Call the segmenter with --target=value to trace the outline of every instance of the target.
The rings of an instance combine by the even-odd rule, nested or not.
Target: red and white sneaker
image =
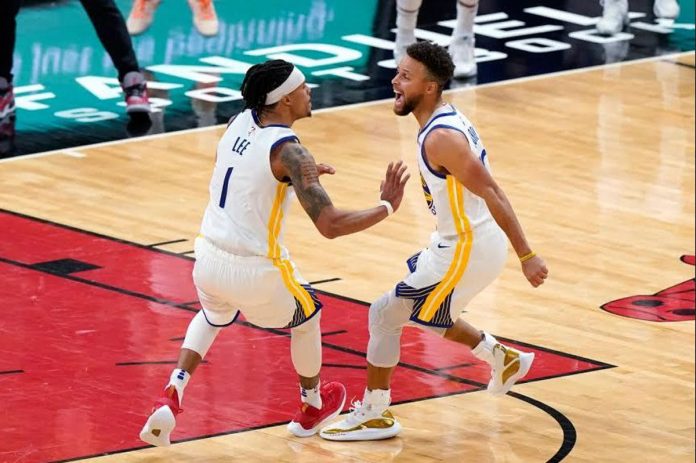
[[[147,92],[147,85],[144,76],[139,72],[135,71],[131,71],[124,76],[122,86],[125,95],[126,111],[128,114],[141,112],[145,113],[149,113],[151,110]]]
[[[126,22],[128,32],[132,35],[136,35],[140,34],[149,28],[153,20],[156,8],[159,6],[160,0],[134,0],[132,8]]]
[[[180,407],[178,394],[174,386],[170,386],[164,390],[162,396],[155,403],[151,414],[139,435],[141,440],[149,444],[160,447],[161,446],[170,446],[170,435],[176,424],[176,416],[183,411]]]
[[[0,87],[3,89],[0,89],[0,120],[4,119],[14,114],[15,110],[15,102],[13,90],[13,86],[7,82],[4,78],[0,77]]]
[[[310,437],[317,433],[320,428],[334,418],[339,415],[343,408],[346,398],[346,392],[345,388],[341,383],[335,382],[330,382],[320,386],[320,394],[322,401],[322,408],[318,409],[305,403],[302,404],[300,409],[287,427],[289,432],[298,437]]]
[[[188,2],[193,14],[193,21],[194,25],[200,34],[204,36],[213,36],[218,34],[219,27],[218,18],[212,0],[188,0]]]

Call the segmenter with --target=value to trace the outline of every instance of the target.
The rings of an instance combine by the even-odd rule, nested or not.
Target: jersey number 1
[[[219,202],[219,206],[220,208],[224,208],[226,203],[227,193],[229,183],[232,172],[234,168],[233,167],[229,167],[226,171],[222,189],[221,196]]]

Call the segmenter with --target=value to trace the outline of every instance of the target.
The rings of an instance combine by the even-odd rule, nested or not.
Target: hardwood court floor
[[[515,391],[555,409],[572,423],[577,437],[565,460],[576,462],[688,462],[694,459],[694,322],[688,321],[658,323],[620,316],[600,309],[603,304],[634,295],[650,295],[693,277],[693,268],[679,261],[680,256],[694,254],[694,69],[671,61],[694,65],[694,53],[674,58],[627,64],[542,78],[452,91],[445,96],[475,123],[486,146],[496,178],[510,197],[534,249],[546,259],[551,273],[547,284],[536,290],[527,285],[512,254],[503,275],[467,308],[466,320],[499,335],[615,365],[608,369],[519,385]],[[160,248],[179,253],[190,251],[207,198],[207,184],[221,128],[73,150],[86,156],[54,155],[0,163],[0,208],[143,244],[186,239]],[[563,431],[552,415],[513,396],[492,400],[483,391],[396,405],[393,410],[405,427],[400,438],[372,443],[329,443],[318,438],[294,439],[280,426],[180,443],[167,449],[146,449],[91,459],[96,462],[272,461],[383,462],[437,461],[516,462],[548,461],[572,435],[568,426]],[[286,244],[307,280],[341,279],[318,285],[318,289],[364,301],[374,300],[404,276],[404,260],[425,244],[434,224],[416,179],[411,180],[400,211],[371,231],[331,241],[322,239],[296,205],[287,221]],[[416,173],[415,119],[394,117],[390,101],[322,112],[294,127],[318,161],[334,164],[337,175],[321,179],[337,205],[351,209],[375,204],[380,180],[387,162],[403,158]],[[167,378],[155,376],[147,390],[123,391],[134,397],[151,397]],[[194,396],[200,383],[193,379],[186,395]]]

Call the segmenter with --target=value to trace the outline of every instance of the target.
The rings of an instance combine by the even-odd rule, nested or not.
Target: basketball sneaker
[[[603,12],[602,17],[597,24],[596,28],[599,34],[608,36],[617,34],[629,23],[628,10],[628,0],[603,0]]]
[[[156,446],[170,446],[170,435],[176,424],[176,416],[183,411],[180,407],[179,397],[175,387],[172,385],[165,389],[161,396],[155,403],[151,414],[139,435],[141,440],[149,444]]]
[[[475,58],[475,40],[473,36],[453,39],[449,47],[449,52],[452,58],[455,67],[453,75],[456,78],[466,78],[475,76],[477,73],[477,66]]]
[[[188,0],[189,5],[193,13],[193,21],[194,25],[200,34],[206,36],[212,36],[217,34],[219,27],[218,18],[212,0]]]
[[[126,22],[128,32],[132,35],[137,35],[142,33],[149,28],[153,20],[155,9],[159,6],[160,0],[134,0],[131,11]]]
[[[149,113],[151,110],[147,90],[147,84],[143,75],[139,72],[135,71],[131,71],[124,76],[122,86],[125,95],[126,109],[127,114],[140,112]]]
[[[354,441],[377,440],[387,439],[396,436],[401,430],[401,425],[393,416],[386,406],[382,406],[364,403],[356,400],[352,405],[349,414],[341,421],[332,424],[322,429],[319,436],[327,440],[338,441]]]
[[[0,76],[0,120],[7,118],[15,112],[15,102],[13,90],[13,86],[4,78]]]
[[[491,367],[491,377],[487,389],[490,394],[498,396],[506,394],[516,382],[528,373],[534,360],[535,353],[525,353],[506,346],[499,342],[490,334],[484,332],[484,339],[471,351],[475,356],[487,362]]]
[[[314,435],[325,424],[337,416],[342,410],[345,403],[346,395],[345,387],[341,383],[335,382],[329,382],[320,386],[320,394],[322,401],[322,408],[318,409],[306,403],[302,403],[301,407],[287,427],[288,431],[298,437],[309,437]]]
[[[670,19],[675,19],[679,16],[680,10],[679,5],[676,0],[655,0],[653,9],[655,16],[659,18]]]

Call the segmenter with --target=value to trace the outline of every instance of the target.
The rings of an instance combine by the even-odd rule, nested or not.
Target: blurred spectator
[[[199,33],[205,36],[213,36],[217,34],[219,29],[218,19],[216,13],[212,0],[187,0],[192,11],[192,15],[193,23]],[[159,5],[161,0],[134,0],[127,22],[127,26],[128,30],[131,35],[137,35],[142,33],[149,28],[153,20],[155,11]]]

